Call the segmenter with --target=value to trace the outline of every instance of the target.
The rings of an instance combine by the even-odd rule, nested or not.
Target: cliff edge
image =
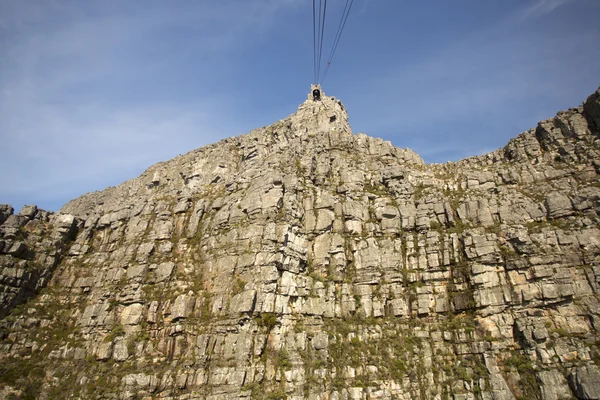
[[[66,204],[56,215],[29,207],[16,215],[10,206],[0,208],[0,398],[200,399],[540,399],[600,399],[600,179],[600,89],[581,105],[557,114],[492,153],[445,164],[425,164],[417,154],[363,134],[352,134],[343,103],[323,93],[319,102],[309,97],[293,115],[276,123],[154,165],[137,178],[100,192],[89,193]]]

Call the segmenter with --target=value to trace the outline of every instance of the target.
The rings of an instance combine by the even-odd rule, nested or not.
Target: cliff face
[[[280,399],[600,399],[600,180],[600,89],[580,107],[561,113],[511,140],[505,147],[487,155],[439,165],[426,165],[416,153],[364,135],[351,133],[343,103],[324,95],[321,102],[305,101],[295,114],[277,123],[155,165],[135,180],[72,200],[56,215],[31,209],[12,216],[12,209],[0,208],[2,313],[0,324],[0,394],[6,398],[222,399],[255,398]]]
[[[56,215],[33,206],[26,206],[17,215],[13,215],[15,209],[6,205],[0,205],[0,318],[4,317],[16,306],[24,303],[36,295],[39,290],[47,285],[55,268],[60,261],[69,243],[73,239],[76,228],[75,218],[71,215]]]

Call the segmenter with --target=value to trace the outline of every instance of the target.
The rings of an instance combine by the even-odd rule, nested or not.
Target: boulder
[[[573,368],[569,376],[569,382],[572,389],[578,399],[587,400],[596,400],[600,399],[600,369],[595,365],[590,364],[585,366]]]

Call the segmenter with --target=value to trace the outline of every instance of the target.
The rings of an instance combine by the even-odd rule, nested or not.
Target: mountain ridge
[[[596,90],[595,94],[590,95],[586,102],[581,106],[558,112],[556,116],[540,122],[537,127],[521,133],[509,140],[505,146],[485,154],[466,157],[460,160],[441,163],[425,163],[420,156],[409,148],[401,148],[393,146],[391,142],[374,137],[371,139],[381,140],[398,149],[413,153],[421,164],[434,166],[469,165],[473,163],[481,163],[509,161],[513,158],[522,161],[526,158],[518,148],[527,146],[523,142],[530,142],[542,124],[551,122],[562,115],[573,113],[582,114],[587,104],[585,112],[589,117],[589,122],[593,123],[596,127],[600,125],[600,118],[593,105],[599,103],[600,92]],[[217,142],[193,150],[169,160],[159,162],[149,167],[139,176],[126,181],[122,184],[106,188],[102,190],[86,193],[66,203],[57,213],[69,213],[71,209],[69,205],[80,197],[88,196],[118,187],[129,182],[146,176],[157,168],[170,162],[194,155],[199,155],[208,150],[231,143],[256,134],[261,135],[263,131],[291,120],[303,106],[310,104],[313,100],[309,99],[300,106],[298,111],[270,125],[255,129],[249,133],[223,139]],[[347,113],[344,109],[342,118],[348,123]],[[332,98],[334,104],[341,101]],[[346,130],[352,132],[348,124]],[[325,100],[330,98],[324,95]],[[510,154],[516,152],[514,156]]]
[[[0,206],[0,398],[220,399],[533,399],[600,398],[600,188],[600,88],[582,106],[561,112],[490,153],[443,164],[426,164],[413,150],[396,148],[390,142],[351,132],[347,112],[340,101],[323,93],[319,102],[309,97],[295,113],[276,123],[151,166],[138,177],[100,192],[89,193],[67,203],[56,215],[29,205],[15,215],[11,206]]]

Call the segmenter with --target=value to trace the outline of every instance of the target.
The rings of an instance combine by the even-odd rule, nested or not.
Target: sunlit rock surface
[[[600,307],[598,293],[600,278],[600,94],[598,90],[579,107],[565,111],[512,139],[502,150],[452,163],[428,165],[414,152],[351,130],[343,103],[322,93],[320,102],[309,97],[294,114],[279,122],[154,165],[137,178],[99,192],[86,194],[66,204],[57,215],[27,206],[16,215],[9,205],[0,208],[0,397],[60,399],[417,399],[600,399]]]

